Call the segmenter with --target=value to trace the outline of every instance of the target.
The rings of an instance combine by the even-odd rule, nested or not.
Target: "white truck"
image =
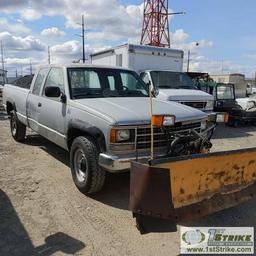
[[[158,92],[157,98],[161,100],[172,101],[178,102],[201,110],[207,113],[210,121],[215,122],[217,114],[213,113],[214,101],[213,96],[198,89],[192,80],[187,74],[183,72],[183,62],[184,52],[180,50],[130,44],[126,44],[114,48],[92,54],[90,58],[91,63],[97,65],[117,66],[131,69],[136,71],[146,83],[151,83]]]
[[[135,160],[142,161],[148,160],[150,156],[151,141],[154,142],[154,155],[158,157],[172,154],[172,156],[197,154],[204,150],[206,146],[210,148],[210,143],[207,137],[207,115],[203,112],[196,109],[173,102],[167,102],[156,99],[152,99],[153,114],[161,119],[162,128],[155,127],[152,133],[152,141],[150,125],[152,117],[149,111],[149,91],[147,86],[139,77],[136,72],[126,69],[87,65],[77,65],[73,64],[64,66],[59,65],[41,66],[33,78],[30,89],[20,87],[20,83],[13,85],[5,84],[3,94],[3,101],[7,112],[10,116],[10,122],[11,134],[16,141],[21,141],[25,139],[27,127],[70,152],[70,163],[73,179],[79,190],[86,194],[90,194],[99,191],[103,186],[105,179],[105,172],[120,172],[130,168],[130,162]]]

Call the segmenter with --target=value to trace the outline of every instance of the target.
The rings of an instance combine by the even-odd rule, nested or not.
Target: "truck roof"
[[[127,50],[132,52],[136,52],[136,50],[143,50],[147,51],[149,50],[156,51],[161,53],[162,52],[174,52],[183,54],[184,53],[183,50],[174,49],[170,48],[166,48],[151,46],[145,45],[127,44],[129,43],[115,47],[111,48],[101,51],[94,53],[89,56],[93,57],[99,55],[105,54],[106,53],[113,52],[117,49],[122,48],[127,48]]]
[[[94,68],[111,69],[123,70],[130,71],[134,71],[131,69],[120,67],[111,66],[103,65],[99,65],[87,64],[73,63],[71,64],[55,64],[41,65],[40,64],[39,69],[44,68],[56,67],[63,68]]]

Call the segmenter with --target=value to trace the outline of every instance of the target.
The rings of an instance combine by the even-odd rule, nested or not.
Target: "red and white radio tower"
[[[183,12],[175,13],[168,13],[168,0],[144,0],[144,13],[142,33],[141,40],[141,45],[148,45],[162,47],[170,47],[169,21],[169,15],[180,14],[184,14]]]

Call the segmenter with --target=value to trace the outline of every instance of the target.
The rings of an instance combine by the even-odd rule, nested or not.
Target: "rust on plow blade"
[[[175,222],[193,219],[213,213],[224,209],[229,208],[256,197],[256,148],[239,150],[181,157],[177,158],[169,158],[152,160],[150,164],[143,164],[132,161],[131,170],[130,197],[130,202],[129,209],[136,215],[144,215],[172,220]]]

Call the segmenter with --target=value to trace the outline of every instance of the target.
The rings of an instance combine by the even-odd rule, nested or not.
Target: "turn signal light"
[[[161,127],[163,126],[163,122],[164,116],[160,115],[153,115],[151,119],[152,125],[156,127]]]
[[[228,123],[229,119],[229,115],[230,114],[226,113],[224,115],[224,123]]]

